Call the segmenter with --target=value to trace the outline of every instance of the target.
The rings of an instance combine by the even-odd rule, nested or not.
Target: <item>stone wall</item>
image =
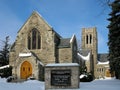
[[[97,32],[96,27],[92,27],[94,28],[83,28],[82,31],[82,49],[86,49],[91,50],[92,57],[93,61],[92,68],[93,66],[93,70],[92,70],[94,74],[95,78],[96,76],[96,69],[95,69],[97,65],[97,55],[98,51],[97,48],[98,50],[98,45]],[[89,69],[91,66],[89,67],[88,65]]]
[[[71,46],[66,48],[58,48],[60,41],[61,36],[54,31],[52,27],[48,25],[48,23],[44,20],[43,19],[37,12],[33,12],[31,16],[28,19],[23,25],[18,32],[17,35],[16,39],[14,43],[11,48],[10,52],[9,61],[10,59],[10,64],[13,68],[13,72],[12,73],[18,77],[20,80],[20,69],[22,61],[25,61],[19,57],[19,54],[22,53],[32,53],[32,57],[33,56],[35,57],[31,59],[28,57],[26,57],[26,60],[30,62],[36,61],[35,62],[39,61],[43,63],[45,65],[49,63],[70,63],[74,62],[71,60],[75,60],[76,63],[77,61],[77,52],[73,50],[73,46],[75,46],[76,42],[75,41],[71,42],[75,44],[71,47]],[[35,34],[40,36],[40,48],[29,48],[29,46],[32,47],[33,41],[34,41],[32,35],[34,33],[31,33],[34,28],[35,30],[39,33]],[[32,63],[35,68],[33,73],[33,75],[34,73],[38,80],[39,78],[38,73],[35,72],[40,72],[40,68],[38,68],[38,65],[40,64]],[[36,47],[38,46],[38,42],[35,42],[37,46]],[[77,44],[76,47],[77,49]],[[37,39],[37,36],[36,37]],[[29,37],[31,38],[28,38]]]
[[[109,65],[107,64],[99,64],[101,65],[97,64],[96,73],[96,78],[105,78],[106,76],[106,71],[109,70]]]
[[[59,51],[59,63],[72,63],[72,52],[71,48],[60,48]]]
[[[30,32],[33,28],[35,28],[39,31],[41,38],[41,48],[39,49],[33,49],[29,50],[31,51],[36,54],[36,55],[44,64],[53,63],[55,62],[55,52],[54,47],[55,49],[54,42],[54,37],[55,33],[49,25],[43,20],[41,16],[40,17],[37,13],[33,13],[27,21],[21,28],[18,32],[15,43],[12,49],[11,48],[10,57],[10,64],[18,58],[20,52],[24,51],[23,50],[28,48],[28,36]],[[14,50],[14,51],[12,50],[13,48]],[[49,62],[48,60],[49,57]]]

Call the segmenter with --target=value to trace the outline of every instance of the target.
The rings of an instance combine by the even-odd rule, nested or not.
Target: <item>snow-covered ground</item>
[[[82,81],[80,84],[80,88],[76,90],[120,90],[120,80],[112,79],[105,79],[103,80],[95,80],[91,82],[86,83],[86,82],[83,83]],[[6,79],[1,79],[0,77],[0,90],[45,90],[45,83],[43,82],[38,81],[34,80],[30,80],[22,83],[8,83],[7,84]]]

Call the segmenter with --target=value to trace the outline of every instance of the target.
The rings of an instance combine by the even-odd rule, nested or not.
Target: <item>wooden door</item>
[[[27,61],[26,61],[22,63],[20,71],[21,79],[26,79],[32,75],[32,65]]]
[[[111,77],[110,69],[106,69],[106,73],[105,71],[106,77]]]

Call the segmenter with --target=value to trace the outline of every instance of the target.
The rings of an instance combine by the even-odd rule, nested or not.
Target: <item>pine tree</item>
[[[115,75],[117,79],[120,79],[120,0],[114,0],[110,5],[112,10],[110,14],[109,13],[110,17],[108,20],[110,21],[110,24],[108,26],[109,31],[108,38],[109,42],[108,40],[109,51],[109,55],[110,67],[111,71],[115,71]]]
[[[0,62],[3,64],[1,65],[5,65],[9,64],[9,53],[10,45],[8,44],[9,40],[9,36],[7,36],[5,41],[3,41],[3,47],[1,51],[0,49]]]

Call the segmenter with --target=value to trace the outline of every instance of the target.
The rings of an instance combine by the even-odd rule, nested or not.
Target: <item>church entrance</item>
[[[21,79],[27,79],[28,77],[32,75],[32,66],[28,61],[24,61],[26,62],[23,62],[20,69],[20,73]]]

